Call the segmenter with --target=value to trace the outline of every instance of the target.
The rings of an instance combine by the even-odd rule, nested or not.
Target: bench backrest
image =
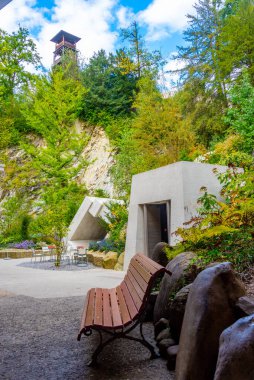
[[[168,272],[170,274],[165,268],[142,254],[138,253],[131,260],[125,277],[123,281],[119,286],[124,296],[128,309],[129,318],[132,320],[136,319],[143,311],[147,304],[147,300],[154,285],[155,279],[159,277],[162,273]],[[126,320],[127,322],[128,314]]]

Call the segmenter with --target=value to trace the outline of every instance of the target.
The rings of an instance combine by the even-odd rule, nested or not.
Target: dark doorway
[[[161,241],[164,242],[168,243],[168,229],[167,212],[167,205],[165,204],[161,204],[159,205],[160,211],[160,215],[161,233]]]
[[[169,243],[169,202],[165,203],[151,204],[144,205],[145,213],[145,229],[146,249],[148,256],[151,256],[152,251],[155,245],[159,242],[164,242]]]

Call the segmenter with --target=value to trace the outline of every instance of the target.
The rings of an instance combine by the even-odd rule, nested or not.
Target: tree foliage
[[[162,58],[160,51],[155,51],[151,52],[146,48],[144,38],[140,30],[140,28],[137,22],[133,21],[127,28],[121,30],[121,37],[123,42],[127,42],[127,47],[120,49],[117,55],[119,66],[125,73],[130,74],[130,73],[139,79],[147,75],[154,78],[156,77],[160,69],[165,63]]]
[[[129,115],[130,114],[136,87],[136,79],[132,73],[125,73],[117,64],[117,58],[112,54],[107,55],[104,50],[100,50],[99,52],[94,54],[82,71],[82,78],[84,86],[88,90],[83,99],[83,105],[81,113],[82,117],[93,124],[100,122],[106,122],[108,117],[109,118]]]
[[[0,29],[0,91],[6,96],[12,95],[16,91],[24,84],[28,84],[34,77],[26,67],[28,65],[38,66],[39,62],[39,55],[37,54],[36,47],[32,39],[28,37],[29,33],[27,29],[20,27],[17,32],[10,34]]]

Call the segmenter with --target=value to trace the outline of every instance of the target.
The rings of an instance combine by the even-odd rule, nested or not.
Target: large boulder
[[[184,315],[187,301],[188,297],[192,284],[189,284],[178,291],[173,300],[170,307],[170,319],[169,321],[171,334],[173,338],[174,339],[178,342],[179,342]]]
[[[108,252],[103,259],[103,268],[106,269],[114,269],[115,266],[117,262],[118,258],[118,254],[115,252]]]
[[[124,259],[124,252],[122,252],[119,256],[116,264],[115,265],[114,270],[119,271],[123,271]]]
[[[93,262],[93,260],[94,256],[93,256],[95,252],[90,250],[88,250],[87,253],[87,258],[88,262],[94,263]]]
[[[219,347],[219,338],[223,330],[235,322],[236,318],[235,311],[235,304],[238,298],[245,294],[245,290],[244,286],[233,270],[230,263],[223,263],[207,268],[198,275],[191,287],[186,306],[179,345],[179,349],[176,362],[176,380],[212,380],[214,376]]]
[[[154,247],[152,251],[151,258],[152,260],[165,267],[168,263],[169,261],[165,252],[165,248],[170,246],[167,243],[163,242],[158,242]]]
[[[103,267],[103,262],[105,255],[105,254],[106,253],[97,251],[93,253],[93,263],[94,265],[99,267]]]
[[[254,314],[241,319],[240,319],[222,333],[220,339],[219,355],[214,380],[254,380]]]
[[[155,323],[162,318],[170,319],[170,308],[172,300],[177,291],[181,289],[184,286],[192,282],[197,274],[196,267],[193,265],[191,270],[188,270],[193,259],[194,259],[195,255],[193,252],[185,252],[178,255],[172,260],[168,264],[165,268],[172,272],[172,275],[165,274],[162,280],[161,287],[155,304],[154,311],[154,321]]]

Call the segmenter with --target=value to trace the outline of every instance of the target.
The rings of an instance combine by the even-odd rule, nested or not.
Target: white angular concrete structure
[[[179,162],[133,176],[132,182],[128,221],[124,268],[126,269],[132,256],[139,251],[149,256],[155,244],[161,241],[166,241],[171,245],[175,245],[177,241],[177,237],[173,234],[175,230],[197,214],[197,199],[201,196],[200,189],[203,186],[207,187],[209,193],[219,196],[221,186],[213,170],[215,167],[219,172],[223,172],[228,168],[223,166],[190,162]]]
[[[106,198],[89,197],[87,196],[82,203],[76,214],[73,219],[69,227],[68,237],[67,235],[66,240],[68,245],[73,247],[82,246],[86,249],[91,241],[95,241],[102,240],[106,235],[106,231],[102,226],[100,222],[100,218],[106,220],[106,215],[108,211],[107,206],[110,202],[120,202],[117,200]]]

